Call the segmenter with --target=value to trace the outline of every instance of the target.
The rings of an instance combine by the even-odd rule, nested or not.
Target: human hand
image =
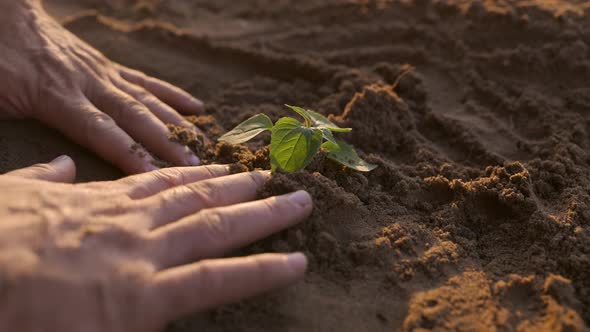
[[[188,114],[195,114],[203,110],[203,104],[185,92],[169,84],[136,71],[111,62],[100,53],[65,29],[46,14],[38,0],[0,1],[0,89],[0,117],[35,118],[60,131],[76,142],[88,148],[127,173],[139,173],[156,169],[153,157],[142,148],[139,143],[160,158],[178,166],[197,166],[200,161],[188,148],[169,140],[166,123],[197,129],[175,110]]]
[[[0,176],[0,331],[111,331],[158,331],[169,321],[192,313],[290,284],[302,279],[307,263],[303,254],[269,254],[237,258],[209,259],[293,225],[307,217],[312,209],[312,201],[308,193],[302,192],[255,201],[257,189],[270,176],[263,172],[229,175],[226,166],[211,166],[165,169],[130,177],[117,181],[74,185],[47,181],[70,181],[76,175],[72,159],[65,157],[44,165],[39,165]]]

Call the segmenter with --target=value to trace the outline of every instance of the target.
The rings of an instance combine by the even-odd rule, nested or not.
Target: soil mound
[[[191,118],[213,138],[260,111],[276,119],[290,114],[284,103],[312,108],[354,131],[341,137],[355,145],[366,159],[380,167],[367,175],[346,170],[319,155],[308,170],[292,174],[279,173],[262,190],[261,197],[305,188],[314,196],[316,209],[306,223],[246,248],[244,252],[305,250],[312,265],[305,281],[295,287],[225,307],[173,324],[169,331],[421,331],[425,330],[526,331],[587,331],[590,320],[590,101],[588,83],[590,76],[590,8],[584,1],[461,1],[354,1],[350,0],[144,1],[55,0],[46,4],[74,32],[114,60],[175,83],[207,101],[206,115]],[[28,133],[0,130],[0,170],[48,159],[49,155],[78,151],[53,132],[30,132],[35,124],[22,124]],[[234,163],[234,172],[268,167],[268,135],[244,146],[207,145],[194,136],[173,128],[173,138],[188,144],[208,162]],[[91,178],[117,177],[94,160],[84,165]],[[59,143],[41,145],[25,159],[20,153],[41,137],[51,137]],[[408,65],[416,68],[395,84]],[[76,160],[91,160],[79,151]]]

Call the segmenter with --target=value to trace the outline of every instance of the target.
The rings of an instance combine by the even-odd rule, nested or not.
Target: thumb
[[[16,170],[5,174],[5,175],[14,176],[31,179],[35,179],[56,182],[62,182],[71,183],[75,180],[76,174],[76,167],[74,161],[69,157],[64,155],[59,157],[48,163],[42,164],[38,164],[25,168]]]

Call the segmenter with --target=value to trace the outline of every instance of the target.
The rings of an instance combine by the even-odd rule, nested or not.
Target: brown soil
[[[203,314],[172,325],[170,331],[392,331],[401,330],[528,331],[586,331],[590,322],[590,49],[590,8],[584,1],[546,0],[514,1],[496,0],[474,1],[305,0],[81,1],[54,0],[47,4],[51,11],[64,20],[66,26],[112,59],[173,82],[207,101],[207,116],[194,118],[213,138],[250,116],[263,111],[275,118],[289,114],[283,103],[310,107],[355,130],[345,138],[361,150],[366,159],[381,166],[368,175],[345,170],[319,155],[307,172],[277,174],[261,193],[267,196],[305,187],[314,195],[316,206],[313,216],[301,226],[251,246],[247,252],[304,250],[312,262],[305,282],[288,289]],[[0,171],[47,159],[60,153],[71,153],[80,162],[84,180],[118,177],[117,173],[52,132],[32,123],[0,123]],[[207,150],[190,134],[176,131],[175,138],[188,142],[209,162],[240,162],[235,171],[267,166],[266,135],[246,147],[223,145]],[[416,67],[394,90],[391,86],[407,64]]]

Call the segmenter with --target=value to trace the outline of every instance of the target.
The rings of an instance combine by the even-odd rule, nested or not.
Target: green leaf
[[[319,128],[326,128],[334,132],[351,132],[353,128],[341,128],[332,122],[327,118],[321,114],[311,110],[307,110],[307,111],[310,116],[312,120],[313,125]]]
[[[338,144],[332,132],[327,128],[319,128],[321,131],[323,135],[323,138],[327,140],[327,141],[337,145]]]
[[[219,141],[223,141],[232,144],[238,144],[246,142],[250,140],[259,134],[267,130],[271,130],[273,125],[272,121],[269,117],[264,114],[258,114],[248,119],[240,124],[232,130],[219,138]]]
[[[365,161],[359,157],[357,153],[352,146],[342,141],[338,140],[336,145],[332,142],[328,141],[323,144],[322,147],[329,152],[328,157],[329,158],[345,166],[358,171],[365,172],[369,172],[375,169],[378,165],[371,164]]]
[[[322,133],[319,129],[305,127],[298,121],[292,118],[281,118],[272,129],[272,134],[270,150],[271,165],[273,171],[279,168],[289,172],[294,172],[304,168],[310,163],[322,144]]]
[[[286,104],[285,106],[289,107],[289,108],[297,113],[303,117],[305,121],[306,126],[312,126],[312,125],[314,122],[308,111],[300,107],[288,105]]]

